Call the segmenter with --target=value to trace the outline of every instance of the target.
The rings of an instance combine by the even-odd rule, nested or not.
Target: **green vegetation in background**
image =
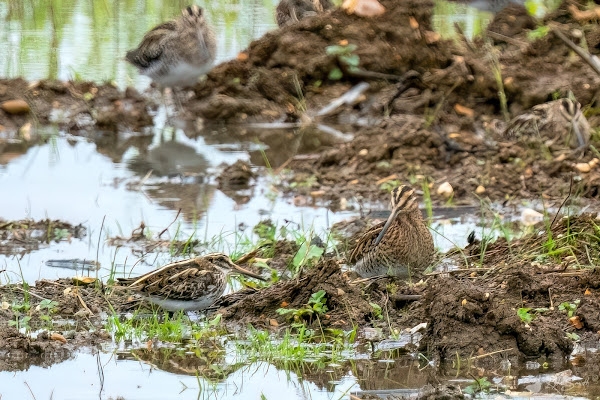
[[[100,82],[116,80],[120,84],[131,84],[137,73],[133,67],[126,64],[123,58],[127,50],[135,47],[148,30],[160,23],[180,15],[182,8],[194,2],[205,8],[209,20],[215,28],[219,42],[219,59],[225,59],[234,57],[253,40],[275,25],[273,15],[276,0],[265,0],[259,3],[246,0],[222,0],[217,2],[182,0],[101,0],[97,1],[75,0],[0,0],[0,53],[9,55],[0,59],[0,76],[7,77],[23,76],[27,79],[47,78],[96,80]]]

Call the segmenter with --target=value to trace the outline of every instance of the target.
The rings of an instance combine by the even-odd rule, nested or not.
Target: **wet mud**
[[[147,109],[151,103],[132,88],[122,91],[110,84],[96,84],[91,82],[27,81],[20,79],[7,80],[0,78],[0,131],[15,131],[29,124],[55,125],[68,132],[88,131],[92,129],[99,130],[139,130],[154,123]],[[17,104],[26,103],[19,107],[11,107],[11,103]]]
[[[25,254],[37,250],[54,242],[69,241],[72,239],[80,239],[86,236],[87,229],[81,225],[73,225],[63,221],[46,219],[40,221],[28,220],[7,221],[0,219],[0,254]]]

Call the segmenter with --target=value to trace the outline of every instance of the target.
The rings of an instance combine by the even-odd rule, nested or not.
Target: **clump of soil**
[[[7,221],[0,219],[0,254],[5,254],[26,253],[39,249],[42,245],[65,240],[69,241],[73,238],[80,239],[86,235],[86,228],[81,225],[73,225],[64,221],[47,219],[39,221],[29,219],[13,221]]]
[[[251,196],[247,192],[250,187],[251,180],[256,178],[256,174],[252,170],[251,165],[247,162],[239,160],[231,165],[227,166],[217,178],[218,186],[216,187],[229,197],[235,200],[237,204],[244,204],[250,201]]]
[[[14,131],[29,122],[45,124],[57,124],[61,129],[71,132],[89,129],[113,130],[126,128],[136,130],[152,124],[152,120],[147,110],[147,102],[134,88],[129,88],[123,92],[110,84],[97,85],[91,82],[79,82],[41,81],[27,82],[21,79],[4,80],[0,79],[0,103],[12,100],[21,100],[26,102],[30,111],[23,113],[11,114],[0,108],[0,119],[5,130]]]
[[[328,310],[326,314],[320,321],[324,327],[330,327],[346,328],[355,323],[361,325],[371,313],[372,308],[366,300],[361,295],[359,289],[350,285],[343,275],[336,260],[328,259],[313,268],[301,271],[299,277],[289,281],[279,282],[267,288],[257,291],[247,289],[222,298],[215,306],[217,313],[221,313],[225,321],[232,322],[238,326],[250,323],[257,328],[272,328],[289,322],[286,316],[278,314],[277,310],[281,308],[300,309],[309,304],[309,300],[314,293],[324,289]]]
[[[227,166],[217,178],[218,186],[219,190],[227,189],[238,190],[248,188],[251,180],[257,176],[252,170],[250,164],[241,160],[237,160],[234,164]]]
[[[573,341],[567,337],[566,332],[572,332],[581,335],[590,332],[597,336],[600,326],[600,269],[592,267],[580,268],[584,265],[589,265],[590,259],[597,257],[600,246],[596,234],[598,228],[595,220],[590,215],[558,221],[551,234],[531,235],[509,244],[503,239],[488,245],[475,244],[466,249],[471,261],[483,260],[482,268],[472,268],[467,271],[436,276],[429,281],[424,300],[426,314],[428,318],[428,330],[424,339],[442,359],[448,359],[457,353],[466,354],[468,349],[484,354],[503,349],[507,355],[518,354],[526,358],[538,358],[542,356],[557,362],[568,356],[573,348]],[[520,309],[530,309],[531,316],[523,319],[516,313]],[[564,303],[577,310],[569,317],[567,309],[563,309]],[[547,248],[549,237],[556,239],[556,247]]]

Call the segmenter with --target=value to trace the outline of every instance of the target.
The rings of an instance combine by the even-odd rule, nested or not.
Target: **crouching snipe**
[[[423,272],[433,261],[435,251],[432,236],[424,223],[413,189],[402,185],[391,192],[391,214],[386,222],[378,224],[363,234],[348,258],[349,265],[354,265],[355,271],[363,277],[371,277],[383,275],[389,275],[406,278],[416,271]]]

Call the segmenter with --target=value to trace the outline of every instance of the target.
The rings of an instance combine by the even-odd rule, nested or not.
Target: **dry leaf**
[[[92,277],[87,277],[77,276],[72,278],[74,284],[77,285],[88,285],[92,283],[96,282],[97,279]]]
[[[588,295],[588,296],[592,294],[590,290],[588,289],[586,289],[584,293],[584,295]]]
[[[346,294],[345,291],[340,288],[337,289],[337,294],[338,296],[342,296]]]
[[[472,118],[473,116],[474,118],[474,110],[470,108],[463,106],[457,103],[457,104],[454,105],[454,110],[459,114],[467,116]]]
[[[342,40],[341,40],[337,43],[341,46],[347,46],[349,42],[347,41],[349,40],[344,39]]]
[[[67,339],[62,335],[57,333],[52,333],[50,337],[51,340],[54,340],[59,341],[64,344],[67,343]]]
[[[152,340],[148,340],[146,343],[146,347],[148,351],[151,351],[153,346],[153,344]]]
[[[366,149],[361,149],[358,154],[360,156],[366,156],[368,154],[368,150]]]
[[[431,44],[436,43],[441,39],[441,35],[439,33],[432,31],[425,31],[424,34],[425,39],[428,44]]]
[[[579,316],[576,316],[569,318],[570,323],[577,329],[581,329],[583,328],[583,324]]]
[[[71,287],[67,287],[63,292],[63,295],[67,296],[68,295],[72,292],[72,288]]]
[[[282,307],[286,307],[290,304],[284,301],[281,303],[281,307],[284,308]]]
[[[279,325],[279,323],[274,319],[270,319],[269,322],[270,325],[276,327],[280,326]]]
[[[312,191],[310,192],[310,196],[314,198],[319,198],[324,196],[325,195],[325,191],[323,190],[320,190],[316,191]]]
[[[3,110],[10,114],[19,114],[26,113],[30,111],[30,107],[26,101],[19,99],[17,100],[10,100],[3,102],[0,106]]]
[[[351,181],[348,183],[353,185],[358,183],[360,181],[357,179],[355,179]]]
[[[2,310],[6,310],[10,308],[10,304],[8,302],[4,301],[3,303],[2,301],[2,307],[1,305]]]
[[[486,189],[482,186],[480,185],[476,188],[475,193],[477,194],[481,194],[485,193]]]
[[[244,52],[240,52],[237,57],[237,60],[240,61],[244,61],[248,59],[249,58],[248,54]]]
[[[467,304],[467,300],[465,299],[463,299],[461,304],[463,305],[461,306],[465,306]]]
[[[413,29],[417,29],[419,28],[419,24],[417,20],[413,17],[409,17],[409,23],[411,28]]]
[[[377,181],[376,184],[376,185],[380,185],[388,181],[393,180],[398,178],[397,174],[394,174],[390,175]]]

